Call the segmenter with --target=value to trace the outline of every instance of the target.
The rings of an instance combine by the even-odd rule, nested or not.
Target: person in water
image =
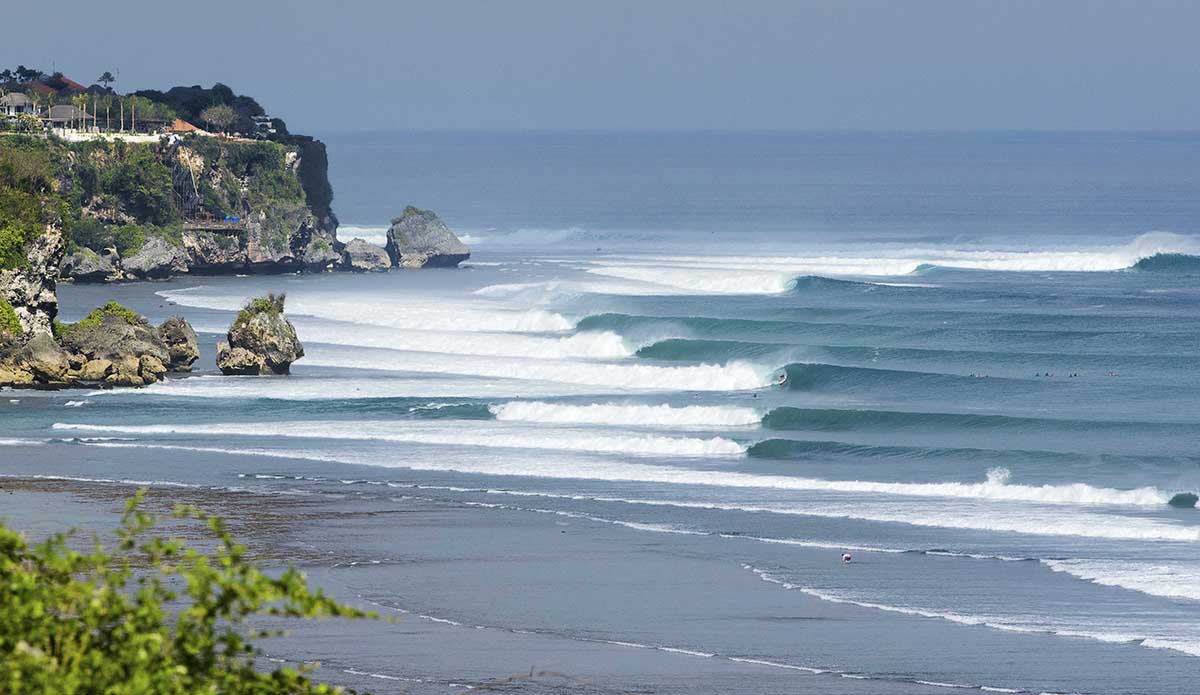
[[[841,555],[841,562],[844,564],[849,564],[852,560],[852,555],[848,552],[846,552]]]

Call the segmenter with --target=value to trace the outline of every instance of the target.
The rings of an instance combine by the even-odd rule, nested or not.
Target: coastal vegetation
[[[23,334],[23,329],[16,314],[12,304],[5,300],[0,299],[0,342],[6,338],[18,337]]]
[[[247,548],[237,543],[222,519],[192,506],[177,505],[170,516],[177,529],[204,535],[203,549],[190,546],[178,538],[155,533],[158,518],[142,510],[144,489],[129,501],[111,547],[95,536],[86,540],[77,532],[60,533],[34,546],[16,531],[0,527],[0,630],[0,691],[33,695],[103,693],[110,695],[221,693],[225,695],[337,694],[341,689],[310,680],[311,665],[263,670],[257,640],[283,634],[256,629],[254,619],[374,618],[372,614],[341,604],[309,587],[303,574],[292,567],[280,573],[266,573],[249,560]]]

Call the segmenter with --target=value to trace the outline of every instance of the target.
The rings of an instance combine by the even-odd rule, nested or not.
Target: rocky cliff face
[[[0,271],[0,300],[8,304],[20,325],[23,334],[51,333],[54,319],[57,314],[57,302],[56,287],[59,266],[63,257],[65,247],[62,234],[58,226],[46,226],[43,233],[32,241],[26,248],[27,263],[22,267]]]
[[[330,270],[344,263],[343,246],[336,240],[337,219],[331,209],[332,191],[327,178],[327,160],[323,143],[304,136],[286,136],[282,142],[193,136],[165,138],[156,144],[43,143],[59,173],[58,189],[71,217],[65,226],[72,252],[62,264],[61,277],[81,282],[158,279],[189,272],[201,274],[261,273]]]

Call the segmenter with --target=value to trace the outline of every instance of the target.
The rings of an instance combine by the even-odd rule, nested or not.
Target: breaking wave
[[[650,405],[610,403],[582,405],[571,405],[532,401],[515,401],[488,407],[497,420],[508,421],[571,424],[594,424],[635,426],[698,427],[733,427],[759,424],[760,414],[753,409],[731,406],[694,406],[674,407],[666,404]]]

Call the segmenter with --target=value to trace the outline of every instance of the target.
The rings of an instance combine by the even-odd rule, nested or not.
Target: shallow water
[[[577,134],[502,136],[355,136],[329,140],[343,236],[380,234],[379,222],[411,200],[435,209],[476,243],[464,270],[352,275],[180,279],[156,284],[61,289],[64,319],[113,297],[158,320],[182,312],[204,333],[198,373],[135,391],[4,394],[0,472],[337,495],[345,506],[435,503],[490,529],[485,537],[434,524],[416,545],[378,524],[356,534],[317,528],[313,543],[356,549],[364,563],[313,571],[355,595],[468,625],[531,631],[543,639],[659,646],[662,658],[729,658],[772,673],[770,689],[824,671],[820,692],[858,692],[855,677],[873,678],[872,692],[945,687],[920,682],[1035,692],[1190,693],[1200,669],[1200,517],[1174,495],[1200,490],[1199,254],[1200,185],[1194,136]],[[307,354],[288,378],[222,377],[212,371],[212,344],[248,296],[282,290]],[[517,564],[503,561],[531,537],[552,545],[557,522],[572,524],[573,541]],[[669,681],[639,670],[618,683],[667,691]],[[387,640],[360,655],[365,663],[389,653]],[[538,584],[538,600],[512,588]]]

